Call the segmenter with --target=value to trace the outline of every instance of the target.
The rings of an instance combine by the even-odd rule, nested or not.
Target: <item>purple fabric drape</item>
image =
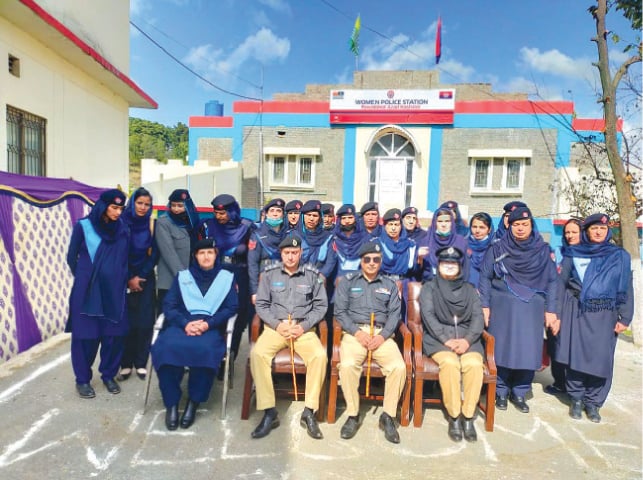
[[[62,201],[66,197],[70,195],[75,195],[81,197],[86,197],[94,203],[103,192],[108,189],[90,186],[73,180],[21,175],[4,172],[0,172],[0,191],[4,190],[8,193],[15,191],[26,201],[32,203],[29,198],[25,198],[21,193],[25,194],[40,202],[52,202],[57,200]]]
[[[0,195],[0,235],[7,250],[11,261],[11,274],[13,278],[13,293],[16,323],[18,351],[21,352],[42,341],[39,329],[20,276],[15,264],[13,210],[13,197],[6,195]]]

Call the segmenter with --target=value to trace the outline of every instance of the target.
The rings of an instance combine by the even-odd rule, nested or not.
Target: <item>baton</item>
[[[289,339],[290,347],[290,352],[291,366],[293,382],[295,401],[298,401],[298,394],[296,374],[295,370],[294,357],[294,341],[292,337]],[[291,313],[288,316],[288,324],[290,328],[292,322]]]
[[[368,350],[367,364],[366,387],[366,397],[370,396],[370,380],[371,374],[372,354],[372,350]],[[370,335],[372,339],[374,332],[374,312],[372,312],[370,318]]]

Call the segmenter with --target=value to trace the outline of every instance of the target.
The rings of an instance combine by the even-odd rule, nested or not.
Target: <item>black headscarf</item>
[[[474,298],[477,294],[475,288],[471,288],[470,284],[464,281],[461,270],[457,278],[452,280],[445,280],[438,272],[434,280],[436,282],[433,291],[433,303],[437,317],[443,321],[447,319],[452,320],[456,317],[458,323],[462,323],[470,321],[473,313]]]

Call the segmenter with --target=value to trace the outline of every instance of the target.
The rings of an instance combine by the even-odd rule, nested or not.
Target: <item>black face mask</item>
[[[352,231],[356,228],[356,224],[354,222],[353,224],[347,225],[341,225],[340,223],[340,230],[345,232]]]

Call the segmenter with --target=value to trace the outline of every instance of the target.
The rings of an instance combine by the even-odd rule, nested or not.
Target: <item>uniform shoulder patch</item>
[[[314,265],[310,264],[305,264],[304,267],[305,270],[315,272],[313,273],[319,274],[319,271]]]
[[[265,267],[264,272],[266,272],[280,268],[282,264],[280,263],[282,262],[275,262]]]
[[[349,280],[355,277],[356,273],[354,272],[349,272],[344,276],[346,280]]]

